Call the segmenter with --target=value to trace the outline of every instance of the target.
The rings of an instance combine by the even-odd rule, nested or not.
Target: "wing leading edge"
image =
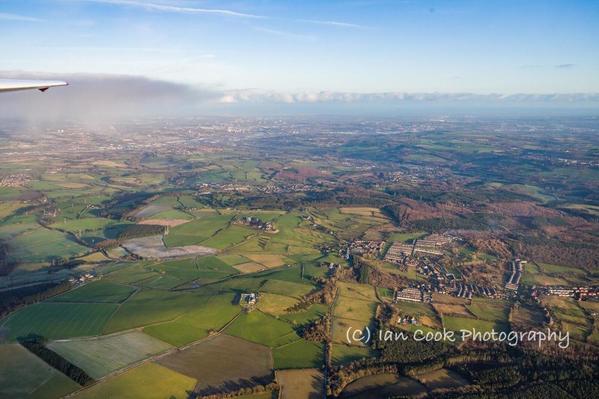
[[[30,80],[3,79],[0,79],[0,92],[18,91],[23,90],[37,89],[43,92],[52,87],[64,86],[68,85],[68,83],[61,81]]]

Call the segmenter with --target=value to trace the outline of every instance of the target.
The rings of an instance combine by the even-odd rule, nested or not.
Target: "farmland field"
[[[269,254],[260,254],[248,253],[243,255],[255,262],[263,265],[268,268],[272,268],[282,266],[286,262],[285,258],[279,255]]]
[[[457,387],[470,384],[467,380],[459,374],[450,370],[444,369],[439,369],[441,370],[432,371],[418,376],[417,379],[424,385],[431,389]]]
[[[482,332],[486,331],[490,331],[493,329],[496,331],[509,331],[509,326],[505,323],[501,321],[494,322],[496,321],[479,320],[471,318],[458,317],[452,316],[443,316],[443,325],[446,329],[455,331],[476,329],[476,331]]]
[[[199,343],[179,352],[174,353],[158,360],[160,364],[173,370],[199,380],[195,391],[202,393],[218,392],[217,388],[231,389],[231,387],[242,387],[247,385],[249,380],[255,379],[267,382],[272,380],[272,356],[269,348],[227,335],[222,334],[209,337]]]
[[[573,338],[580,340],[585,340],[586,335],[592,335],[591,326],[583,309],[574,299],[565,297],[547,296],[542,298],[541,302],[548,307],[551,314],[563,331],[569,331]]]
[[[18,311],[12,315],[3,323],[3,327],[8,328],[8,335],[12,339],[32,333],[44,336],[49,339],[57,339],[84,336],[94,336],[100,334],[106,323],[117,308],[116,304],[53,303],[46,302],[32,305]]]
[[[80,255],[91,250],[71,240],[66,234],[56,231],[39,228],[34,230],[28,231],[21,234],[9,241],[9,247],[13,249],[9,253],[9,259],[16,261],[27,263],[48,262],[56,258],[67,258]]]
[[[324,378],[321,371],[317,369],[302,369],[300,370],[281,370],[276,372],[276,377],[278,382],[281,386],[281,399],[315,399],[322,398],[324,387]]]
[[[410,378],[391,374],[380,374],[360,378],[347,385],[341,396],[343,398],[367,399],[373,397],[373,395],[385,397],[402,396],[409,396],[422,394],[426,392],[426,387],[421,384],[417,381]]]
[[[301,284],[297,283],[280,280],[273,279],[269,279],[261,288],[261,290],[274,294],[284,295],[299,298],[308,293],[313,289],[313,286],[305,284]]]
[[[144,331],[150,335],[176,346],[182,346],[207,336],[210,330],[218,330],[235,317],[241,310],[237,304],[234,304],[234,294],[226,294],[224,295],[214,296],[198,299],[196,304],[194,304],[193,309],[173,321],[152,325],[144,328]]]
[[[198,280],[203,283],[218,280],[231,275],[239,273],[236,269],[228,265],[215,256],[200,257],[168,261],[163,263],[154,264],[150,267],[164,276],[174,277],[181,284],[194,280]]]
[[[110,333],[143,326],[153,323],[162,322],[172,320],[189,310],[193,309],[196,304],[202,300],[190,293],[184,292],[173,292],[151,289],[144,289],[134,295],[126,302],[120,306],[106,325],[103,331],[105,333]]]
[[[196,380],[154,363],[145,363],[140,366],[125,372],[112,378],[101,382],[79,392],[73,396],[76,399],[103,399],[107,398],[132,399],[137,399],[141,398],[148,399],[188,399],[188,393],[194,389]]]
[[[244,274],[254,273],[257,272],[266,270],[268,269],[264,266],[260,264],[253,262],[246,262],[248,263],[237,264],[233,266],[236,269],[240,272]]]
[[[306,341],[300,338],[300,340],[274,348],[273,351],[274,363],[275,369],[309,368],[317,367],[322,363],[323,357],[323,351],[322,344]]]
[[[241,226],[231,225],[219,231],[215,234],[209,238],[201,242],[203,246],[204,245],[210,247],[219,249],[223,249],[239,243],[245,240],[249,236],[256,234],[251,229]]]
[[[336,343],[347,343],[346,331],[350,328],[357,330],[362,330],[372,322],[377,302],[373,286],[351,283],[339,283],[339,289],[334,308],[333,333],[333,341]]]
[[[153,354],[168,350],[171,346],[165,343],[140,332],[134,331],[128,333],[88,339],[78,339],[55,341],[50,343],[48,347],[83,370],[94,379],[98,379],[112,372],[135,362],[146,358]]]
[[[313,320],[315,320],[325,315],[328,309],[327,305],[321,304],[312,304],[308,309],[296,312],[289,313],[281,315],[279,318],[287,321],[295,325],[303,324]]]
[[[165,236],[164,240],[167,247],[174,247],[188,245],[198,244],[214,235],[219,230],[226,226],[229,222],[232,216],[220,215],[214,216],[206,216],[188,223],[171,228],[169,234]]]
[[[47,364],[36,356],[20,345],[16,344],[0,344],[0,397],[5,398],[24,398],[39,399],[52,398],[64,395],[77,389],[79,386],[67,377]]]
[[[240,264],[247,263],[249,260],[245,257],[241,255],[219,255],[218,258],[227,264],[231,266],[239,265]]]
[[[97,281],[85,285],[79,288],[69,291],[62,295],[55,297],[50,300],[52,302],[87,302],[118,303],[123,301],[129,297],[135,290],[135,289],[129,286],[122,285],[101,281]]]
[[[334,343],[332,347],[332,360],[334,364],[338,365],[347,363],[364,358],[368,358],[372,355],[370,347],[351,346],[344,344],[338,344]]]
[[[274,347],[293,342],[299,339],[297,333],[291,328],[290,324],[258,311],[254,311],[247,314],[242,314],[226,329],[226,333],[232,335],[254,342],[262,344],[267,346]]]
[[[261,293],[257,307],[261,311],[275,316],[279,316],[285,314],[287,309],[293,306],[298,303],[298,300],[290,297],[276,294],[266,293]]]

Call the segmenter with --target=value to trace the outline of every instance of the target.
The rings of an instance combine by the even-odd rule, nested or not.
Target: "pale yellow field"
[[[296,370],[278,370],[276,373],[276,380],[281,386],[281,393],[280,398],[285,399],[295,399],[318,398],[322,397],[323,395],[322,389],[324,385],[324,379],[321,371],[316,369],[298,369]]]
[[[448,388],[461,386],[468,385],[468,381],[460,375],[452,371],[445,369],[441,369],[426,373],[416,377],[421,383],[425,385],[430,389]]]
[[[463,298],[454,297],[447,294],[445,294],[433,293],[432,298],[433,302],[435,303],[456,304],[465,304],[469,301]]]
[[[119,168],[124,168],[128,167],[124,163],[107,160],[100,160],[92,163],[93,165],[98,166],[110,167]]]
[[[285,310],[293,306],[299,302],[297,299],[286,296],[276,294],[268,293],[261,293],[257,306],[262,312],[271,314],[275,316],[281,315],[286,313]]]
[[[148,219],[138,222],[138,224],[147,225],[159,225],[163,226],[174,227],[188,222],[191,220],[183,219]]]
[[[599,302],[587,301],[580,301],[579,303],[578,301],[578,305],[586,310],[587,310],[591,312],[599,312]]]
[[[455,315],[468,317],[472,317],[472,315],[467,309],[464,305],[458,304],[433,304],[433,306],[438,313],[446,315]]]
[[[246,274],[249,273],[253,273],[268,269],[266,267],[260,264],[253,262],[249,262],[241,264],[237,265],[232,266],[242,273]]]
[[[262,264],[268,268],[272,268],[281,266],[285,264],[285,260],[283,256],[279,255],[269,254],[242,254],[254,262]]]
[[[3,202],[0,206],[0,218],[3,218],[13,213],[13,211],[14,211],[22,206],[20,202],[14,201],[10,201],[12,202]]]
[[[366,216],[385,219],[385,217],[378,208],[366,207],[343,207],[339,209],[340,213],[345,214],[350,214],[362,216]]]
[[[84,188],[89,187],[89,185],[80,183],[69,182],[65,182],[63,183],[59,183],[58,185],[64,188],[71,189],[80,189]]]
[[[351,283],[343,282],[339,282],[338,285],[339,291],[339,295],[346,297],[370,301],[377,301],[376,296],[374,291],[374,287],[364,284]]]

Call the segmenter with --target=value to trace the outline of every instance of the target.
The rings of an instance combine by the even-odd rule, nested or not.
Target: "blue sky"
[[[385,92],[500,93],[599,93],[599,1],[573,1],[411,0],[285,1],[281,0],[229,1],[25,0],[0,0],[0,71],[33,71],[62,74],[91,73],[138,75],[156,79],[202,85],[222,90],[257,89],[281,92],[320,91],[367,93]]]

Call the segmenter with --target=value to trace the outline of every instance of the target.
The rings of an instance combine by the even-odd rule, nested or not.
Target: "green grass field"
[[[465,330],[472,330],[474,329],[479,332],[491,331],[493,329],[496,331],[509,331],[509,327],[506,323],[483,320],[480,320],[469,318],[450,316],[443,316],[443,326],[448,330],[456,331]]]
[[[233,303],[234,299],[234,294],[225,294],[227,295],[212,296],[198,299],[198,303],[194,305],[193,309],[173,321],[154,325],[144,328],[144,332],[152,336],[176,346],[182,346],[205,337],[208,335],[210,330],[218,330],[235,317],[241,310],[239,306]]]
[[[367,322],[373,318],[376,308],[376,303],[372,301],[368,301],[342,296],[340,296],[337,300],[334,311],[335,317],[362,321]]]
[[[338,295],[334,306],[333,333],[333,341],[337,343],[347,343],[346,332],[349,328],[356,330],[362,330],[372,322],[376,308],[377,301],[375,292],[373,287],[369,285],[342,282],[338,284]]]
[[[308,368],[318,368],[323,362],[323,349],[322,344],[314,343],[301,339],[292,343],[278,347],[273,349],[274,367],[277,369]]]
[[[114,303],[120,303],[130,296],[135,290],[133,287],[113,283],[102,281],[95,281],[77,288],[59,296],[51,298],[49,302],[91,302]]]
[[[333,344],[332,349],[332,360],[334,365],[340,365],[348,363],[353,361],[372,356],[372,352],[369,347],[351,346],[343,344]]]
[[[219,280],[233,274],[238,274],[238,271],[216,257],[211,256],[188,259],[176,260],[155,264],[147,268],[162,274],[160,275],[171,277],[172,284],[168,288],[198,279],[203,283]]]
[[[206,216],[188,223],[171,228],[168,235],[164,239],[166,246],[171,247],[198,244],[214,235],[219,230],[223,228],[229,223],[231,216],[227,215],[217,215],[213,216]]]
[[[32,333],[38,334],[50,339],[57,339],[84,336],[94,336],[100,334],[107,321],[118,306],[114,304],[53,303],[45,302],[26,307],[11,315],[2,326],[8,329],[8,337],[12,339]]]
[[[9,260],[21,263],[49,262],[54,259],[61,258],[67,259],[88,252],[90,249],[79,244],[69,239],[66,234],[56,231],[50,230],[43,228],[27,231],[13,238],[7,243],[10,249],[9,254]]]
[[[172,320],[192,309],[199,301],[199,296],[188,292],[172,292],[160,290],[144,289],[133,296],[126,302],[122,304],[106,325],[103,331],[105,333],[110,333],[138,327],[142,327],[154,323]]]
[[[297,299],[287,296],[269,293],[261,293],[257,307],[260,311],[276,316],[284,315],[287,309],[293,306],[299,302]]]
[[[159,340],[137,331],[122,334],[106,336],[90,339],[84,339],[64,340],[51,342],[48,347],[82,369],[94,379],[98,379],[112,372],[135,362],[146,358],[153,354],[161,352],[172,347],[168,344]]]
[[[327,305],[321,304],[312,304],[308,309],[298,312],[289,313],[279,316],[280,319],[285,320],[289,322],[293,325],[300,325],[317,319],[324,316],[328,309]]]
[[[407,232],[398,233],[400,232],[395,233],[391,233],[388,238],[389,242],[390,241],[412,242],[415,239],[419,239],[427,234],[426,232],[419,231],[417,232],[413,232],[405,233]]]
[[[77,384],[61,373],[50,366],[23,347],[17,344],[1,344],[0,349],[0,397],[5,398],[10,398],[53,399],[67,394],[79,388]]]
[[[313,290],[315,286],[306,284],[302,284],[280,280],[273,279],[269,279],[261,288],[261,290],[269,293],[282,295],[294,297],[299,298]]]
[[[210,247],[219,249],[223,249],[239,243],[243,241],[248,237],[256,233],[255,231],[249,228],[241,226],[235,225],[231,225],[219,231],[213,236],[201,242],[202,245]]]
[[[196,384],[196,380],[154,363],[144,363],[144,364],[115,377],[104,381],[80,392],[73,396],[75,399],[104,399],[108,398],[131,399],[188,399],[188,392],[193,390]]]
[[[299,336],[291,327],[289,323],[282,321],[258,311],[254,311],[247,314],[241,314],[226,330],[227,334],[235,336],[271,347],[275,347],[298,340]]]
[[[131,263],[117,263],[115,267],[111,268],[108,273],[104,275],[102,281],[106,283],[106,281],[119,284],[138,284],[139,282],[153,278],[159,277],[161,275],[157,272],[146,268],[148,262],[142,261],[141,262]]]
[[[75,234],[82,232],[102,230],[108,226],[119,223],[121,223],[114,220],[103,218],[97,218],[85,217],[87,218],[76,219],[72,219],[60,220],[51,225],[51,227],[61,230],[68,231]]]
[[[232,255],[219,255],[218,258],[219,259],[227,264],[231,266],[233,266],[249,262],[251,260],[241,255],[230,254]]]
[[[466,306],[470,312],[471,312],[479,319],[497,322],[507,323],[510,309],[510,305],[504,301],[478,298],[473,298],[471,304]]]

